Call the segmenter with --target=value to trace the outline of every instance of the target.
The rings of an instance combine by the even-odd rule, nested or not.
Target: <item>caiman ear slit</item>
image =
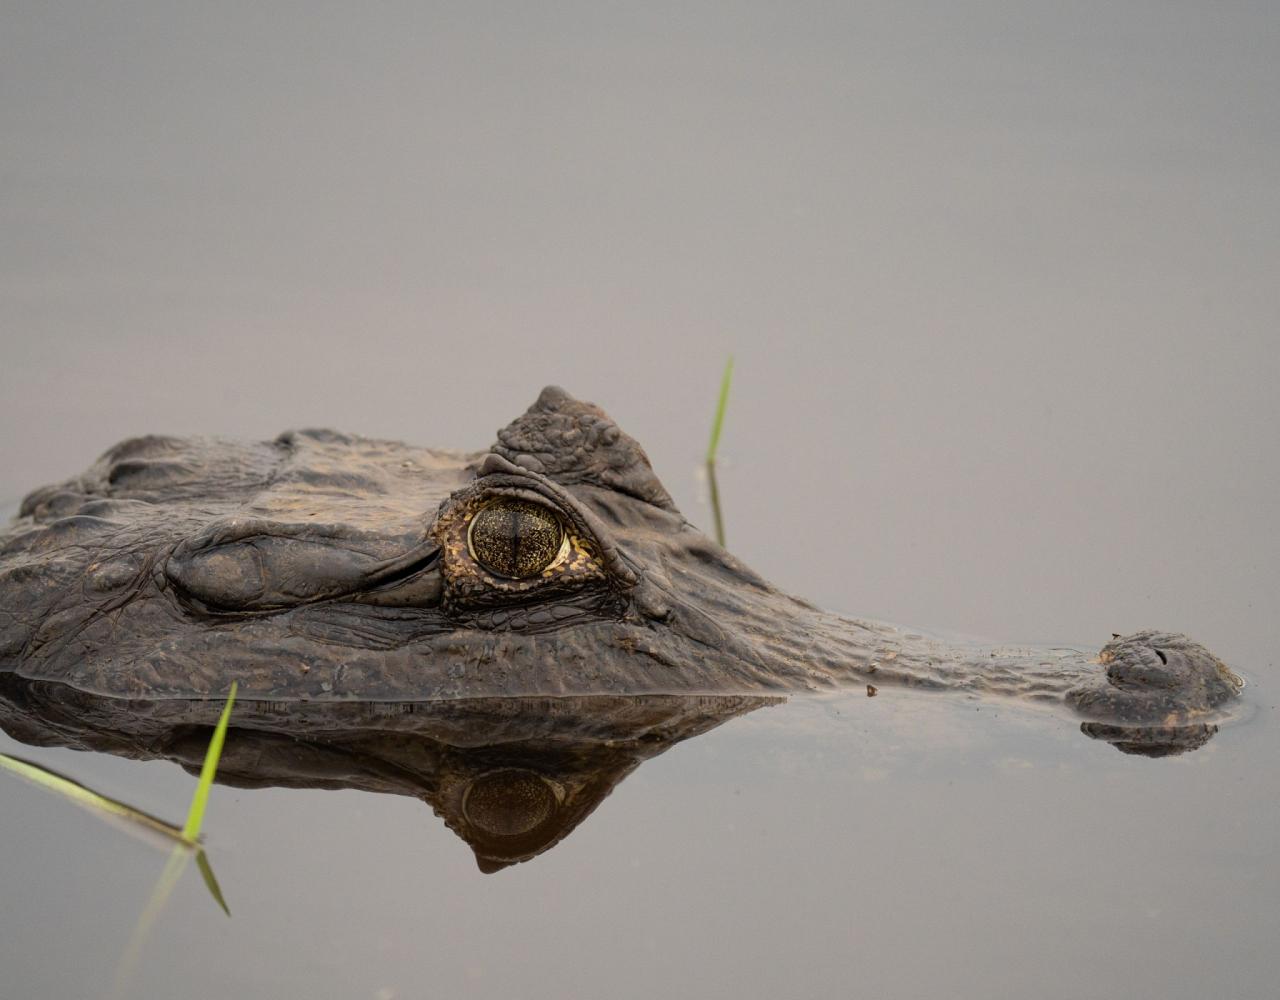
[[[558,387],[550,386],[542,391],[537,400],[524,414],[498,433],[498,439],[491,450],[493,454],[564,485],[586,483],[622,492],[664,509],[676,511],[671,497],[654,474],[646,454],[639,444],[623,432],[603,410],[593,404],[577,400]],[[486,474],[487,457],[480,467],[480,474]]]
[[[477,468],[477,475],[481,477],[498,474],[519,474],[520,468],[498,454],[491,452],[484,456]]]

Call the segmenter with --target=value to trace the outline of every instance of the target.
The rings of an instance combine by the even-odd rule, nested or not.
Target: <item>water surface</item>
[[[1276,796],[1261,794],[1257,777],[1276,750],[1274,731],[1255,721],[1229,728],[1199,752],[1159,761],[1122,755],[1050,713],[886,691],[801,699],[750,714],[642,764],[568,839],[529,863],[483,875],[469,849],[416,799],[354,791],[214,789],[208,851],[233,915],[227,920],[190,870],[148,939],[130,996],[358,997],[475,996],[920,996],[1265,996],[1274,973]],[[6,784],[1,832],[14,853],[5,868],[4,996],[99,996],[114,972],[166,855],[29,786]],[[0,747],[69,770],[163,812],[180,811],[194,781],[174,766],[25,748],[5,738]]]
[[[601,404],[645,447],[678,506],[699,525],[711,524],[698,467],[725,356],[738,364],[721,450],[729,548],[773,583],[839,612],[1010,641],[1098,647],[1111,635],[1151,627],[1187,631],[1248,678],[1241,714],[1200,751],[1158,761],[1122,755],[1051,711],[897,692],[804,698],[743,716],[643,763],[562,843],[530,862],[483,875],[468,847],[414,798],[355,791],[215,788],[207,822],[209,854],[233,914],[228,920],[189,870],[145,944],[130,991],[137,997],[1050,997],[1270,997],[1280,979],[1276,659],[1280,618],[1279,187],[1280,16],[1274,4],[1085,3],[1051,8],[990,4],[454,5],[191,7],[140,4],[6,7],[0,37],[0,507],[82,468],[120,438],[148,432],[270,438],[288,427],[321,426],[445,447],[482,448],[550,382]],[[105,996],[166,854],[0,774],[0,996],[6,1000]],[[0,750],[34,758],[147,810],[180,820],[194,781],[174,764],[27,747],[0,736]]]

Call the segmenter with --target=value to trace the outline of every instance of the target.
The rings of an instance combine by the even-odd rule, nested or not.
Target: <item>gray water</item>
[[[127,995],[146,997],[688,996],[693,997],[1271,997],[1280,978],[1276,658],[1280,616],[1279,404],[1280,16],[1272,4],[1020,5],[591,5],[4,6],[0,28],[0,508],[35,486],[77,473],[115,440],[146,431],[269,438],[287,427],[322,425],[448,447],[482,448],[550,382],[602,404],[644,447],[683,512],[711,524],[699,465],[724,357],[737,360],[719,473],[730,549],[775,584],[838,611],[1009,641],[1099,645],[1113,633],[1158,626],[1191,633],[1248,678],[1241,714],[1200,751],[1160,761],[1121,755],[1064,715],[1007,704],[888,691],[800,700],[746,715],[643,764],[563,843],[533,861],[489,875],[421,801],[354,791],[214,789],[207,825],[209,855],[233,915],[225,917],[189,870],[144,944]],[[0,999],[106,996],[167,855],[51,796],[0,773]],[[173,764],[27,747],[0,736],[0,750],[38,760],[142,808],[180,820],[195,781]]]

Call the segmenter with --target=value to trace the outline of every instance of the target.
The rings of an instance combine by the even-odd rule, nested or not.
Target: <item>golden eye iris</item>
[[[516,498],[500,498],[488,504],[472,518],[468,531],[468,545],[473,558],[488,571],[499,576],[521,579],[536,576],[553,563],[560,554],[566,538],[561,521],[552,511],[537,503]]]

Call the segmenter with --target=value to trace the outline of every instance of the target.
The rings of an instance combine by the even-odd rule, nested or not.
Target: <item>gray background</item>
[[[1186,890],[1132,947],[1168,962],[1160,988],[1205,989],[1275,981],[1252,942],[1269,916],[1274,931],[1274,661],[1280,617],[1280,9],[1273,3],[465,4],[0,4],[0,504],[80,469],[116,440],[140,432],[273,436],[288,426],[328,425],[422,444],[481,448],[550,381],[603,405],[647,450],[681,508],[708,525],[705,489],[697,473],[725,357],[738,365],[721,453],[730,547],[768,579],[848,613],[1009,640],[1099,642],[1150,625],[1185,630],[1249,677],[1249,719],[1202,752],[1219,770],[1180,786],[1176,771],[1136,771],[1108,747],[1063,786],[987,785],[981,742],[970,767],[948,772],[902,737],[888,771],[921,795],[982,803],[966,833],[978,853],[993,833],[983,817],[1011,814],[1050,851],[1106,839],[1107,805],[1133,801],[1132,849],[1192,804],[1174,853],[1113,857],[1109,896],[1079,895],[1082,858],[1041,866],[1042,854],[974,862],[927,840],[931,818],[888,799],[872,828],[885,850],[917,843],[867,898],[915,902],[866,940],[914,987],[938,992],[950,963],[973,962],[963,994],[1016,996],[1050,984],[1118,938],[1100,913],[1146,896],[1117,878],[1145,860]],[[806,865],[803,830],[706,852],[712,880],[695,908],[702,922],[770,906],[733,881],[750,868],[775,885],[867,890]],[[600,908],[561,925],[522,869],[466,898],[478,930],[512,907],[569,941],[627,899],[609,893],[605,872],[628,848],[600,839],[598,872],[569,846],[540,870],[563,888],[599,878]],[[715,978],[691,946],[644,966],[653,976],[700,970],[738,993],[783,988],[753,962],[773,941],[812,969],[834,900],[772,930],[763,917],[741,952],[721,957],[736,976]],[[1206,887],[1180,880],[1178,865],[1208,865],[1223,886],[1255,886],[1230,950],[1166,933]],[[650,784],[634,813],[613,814],[672,873],[687,845]],[[686,776],[675,754],[652,770],[693,810],[723,781]],[[1002,980],[1002,947],[982,927],[1023,949],[1061,937],[1072,944]],[[942,966],[914,965],[911,930],[932,914]],[[1070,916],[1029,921],[1009,900],[1055,899]],[[256,804],[245,829],[260,821],[288,837],[290,812]],[[648,898],[647,921],[681,899],[675,882]],[[772,778],[736,774],[765,811]],[[529,992],[572,990],[549,964]],[[1126,966],[1119,950],[1096,985],[1100,997]],[[459,990],[469,981],[464,959],[438,973]],[[323,810],[358,849],[367,832]],[[675,948],[690,936],[677,919],[658,943]],[[310,945],[335,954],[306,921],[295,929]],[[1119,769],[1100,793],[1088,766]],[[801,761],[806,775],[827,767],[814,749]],[[1234,809],[1236,827],[1214,826],[1215,809]],[[238,887],[275,887],[247,868]],[[809,995],[845,991],[818,975]]]
[[[1144,624],[1182,627],[1218,644],[1275,616],[1280,564],[1277,406],[1280,233],[1280,15],[1272,3],[627,5],[623,4],[5,4],[0,42],[1,473],[6,497],[77,471],[123,435],[160,430],[269,437],[288,426],[321,425],[445,446],[482,447],[550,381],[602,404],[643,444],[689,516],[705,521],[694,479],[724,358],[733,353],[738,372],[724,445],[731,545],[769,577],[841,610],[1013,639],[1083,639]]]

